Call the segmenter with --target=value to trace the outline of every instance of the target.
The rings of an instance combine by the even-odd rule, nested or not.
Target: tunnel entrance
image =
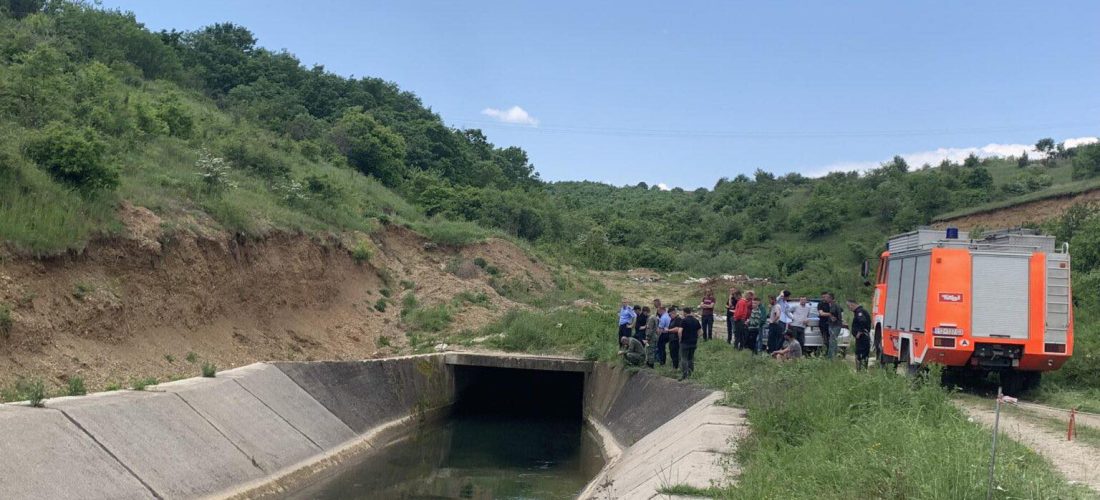
[[[453,374],[454,398],[446,418],[420,426],[408,434],[330,476],[286,496],[299,499],[390,498],[499,498],[554,499],[575,497],[605,464],[604,457],[597,435],[583,420],[585,372],[512,368],[468,363],[448,365]]]
[[[584,372],[547,371],[479,366],[454,366],[455,402],[451,412],[453,417],[478,417],[559,419],[580,422],[583,418]]]

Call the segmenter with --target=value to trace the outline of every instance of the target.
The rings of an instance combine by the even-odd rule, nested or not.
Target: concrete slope
[[[658,492],[662,487],[685,485],[702,488],[726,486],[739,471],[731,456],[738,442],[748,431],[743,410],[716,405],[723,395],[715,391],[658,427],[624,450],[620,456],[605,467],[579,497],[583,499],[637,499],[668,498]]]
[[[294,464],[322,451],[320,447],[232,379],[224,378],[194,378],[157,386],[155,390],[177,395],[214,427],[265,472],[271,473]]]
[[[0,406],[0,482],[0,499],[113,499],[148,498],[153,495],[133,474],[59,411],[48,409],[7,406]]]
[[[65,413],[93,438],[111,452],[159,495],[166,498],[190,498],[210,495],[244,482],[263,477],[264,471],[214,426],[193,409],[177,394],[123,391],[49,402],[50,406]]]
[[[288,363],[275,363],[279,369],[355,432],[361,434],[373,428],[420,411],[428,411],[451,404],[453,396],[453,379],[441,356],[433,355],[369,361]]]
[[[694,385],[681,383],[672,379],[660,376],[648,371],[631,370],[617,365],[599,364],[594,370],[591,378],[593,382],[586,386],[586,413],[606,427],[621,445],[630,446],[707,396],[711,392]]]
[[[352,430],[275,366],[263,363],[258,363],[216,374],[218,379],[231,379],[284,419],[287,423],[307,437],[311,442],[326,450],[334,448],[356,437]]]

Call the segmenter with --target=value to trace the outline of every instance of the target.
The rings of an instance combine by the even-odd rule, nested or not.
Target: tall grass
[[[742,498],[985,498],[991,438],[989,431],[970,422],[951,403],[933,375],[916,381],[884,372],[854,372],[847,363],[810,359],[795,363],[782,363],[734,351],[720,342],[710,342],[700,348],[696,378],[706,386],[726,390],[730,403],[747,409],[752,434],[741,443],[737,457],[742,470],[737,486],[724,492],[728,496]],[[1000,441],[995,498],[1076,498],[1084,491],[1071,488],[1041,457],[1013,441]]]

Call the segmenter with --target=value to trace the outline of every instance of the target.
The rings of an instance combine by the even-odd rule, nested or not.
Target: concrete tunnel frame
[[[419,420],[444,415],[456,402],[456,374],[474,368],[568,372],[583,376],[581,407],[585,419],[599,431],[608,461],[580,498],[651,498],[662,485],[684,483],[700,487],[727,480],[731,472],[724,460],[746,428],[740,410],[715,405],[722,395],[643,371],[574,359],[516,355],[447,353],[364,361],[259,363],[219,373],[216,378],[194,378],[164,384],[142,391],[122,391],[48,400],[46,409],[0,404],[0,439],[8,453],[0,454],[0,498],[179,498],[264,496],[301,482],[364,453],[372,453],[414,427]]]

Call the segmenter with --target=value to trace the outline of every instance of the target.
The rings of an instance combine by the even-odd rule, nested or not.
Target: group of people
[[[653,307],[631,306],[624,300],[621,305],[618,322],[620,353],[629,364],[653,367],[671,361],[672,366],[681,370],[681,379],[690,377],[693,371],[695,350],[700,340],[712,340],[716,301],[712,290],[707,289],[699,306],[699,318],[691,307],[663,306],[660,299],[653,299]],[[814,315],[807,297],[799,297],[797,302],[791,302],[791,291],[784,290],[774,297],[768,297],[768,305],[752,291],[741,292],[738,288],[730,288],[726,305],[727,342],[739,350],[750,349],[754,354],[765,353],[781,361],[802,358],[806,332]],[[843,325],[843,310],[831,292],[824,292],[816,307],[816,314],[825,349],[825,357],[836,357],[838,339]],[[871,317],[855,299],[848,299],[847,304],[852,313],[850,329],[855,341],[856,368],[861,370],[867,367],[871,344]]]

